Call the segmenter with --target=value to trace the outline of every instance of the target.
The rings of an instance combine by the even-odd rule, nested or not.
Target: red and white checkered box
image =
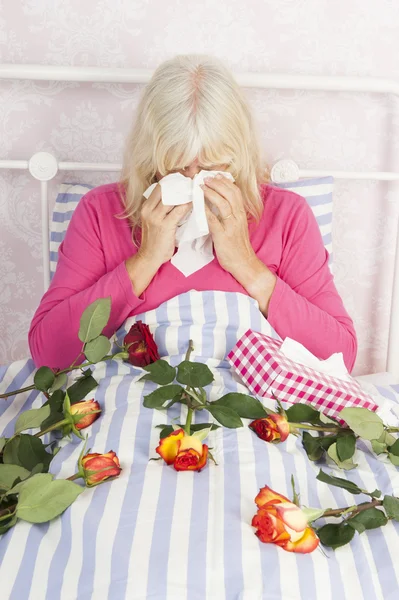
[[[291,403],[301,402],[312,406],[329,417],[337,418],[340,411],[346,407],[362,407],[374,411],[378,408],[372,397],[365,393],[355,379],[347,381],[322,373],[293,361],[285,356],[280,350],[282,342],[249,329],[240,339],[227,356],[227,360],[235,371],[254,395],[272,398],[273,394],[281,401]]]

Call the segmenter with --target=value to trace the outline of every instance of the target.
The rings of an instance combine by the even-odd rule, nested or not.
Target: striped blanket
[[[319,466],[309,462],[299,440],[292,436],[283,444],[275,445],[262,442],[246,427],[236,430],[221,428],[211,433],[208,439],[218,465],[209,464],[201,473],[179,473],[159,462],[148,460],[155,455],[159,431],[156,426],[184,413],[184,407],[176,406],[167,412],[143,408],[142,397],[156,387],[152,382],[136,382],[143,372],[119,361],[106,361],[94,366],[94,377],[101,383],[92,395],[103,407],[103,415],[89,429],[89,446],[95,453],[113,449],[119,456],[123,470],[119,479],[85,491],[62,516],[47,524],[33,525],[21,522],[0,538],[0,586],[2,599],[23,600],[123,600],[262,600],[337,600],[393,600],[398,597],[399,563],[396,556],[399,540],[399,523],[389,522],[385,527],[356,535],[351,544],[335,551],[318,549],[310,555],[295,555],[258,540],[250,524],[255,511],[254,497],[264,484],[291,497],[290,478],[294,473],[303,504],[314,507],[340,507],[367,500],[364,496],[354,496],[342,489],[329,487],[315,479]],[[228,367],[224,357],[248,328],[275,335],[252,299],[242,294],[192,291],[169,300],[157,309],[127,320],[116,336],[120,341],[136,318],[146,322],[154,333],[161,355],[177,365],[184,357],[189,339],[193,339],[195,348],[191,359],[207,363],[216,377],[209,394],[212,400],[229,391],[246,391]],[[360,467],[347,476],[365,489],[399,494],[399,470],[365,451],[355,457]],[[0,403],[0,432],[10,436],[17,416],[23,410],[41,405],[43,399],[34,391]],[[0,392],[32,384],[34,367],[31,360],[16,362],[0,371]],[[82,442],[76,440],[62,447],[50,466],[56,477],[67,477],[74,473]],[[387,403],[399,403],[399,387],[392,386],[378,389],[385,394]],[[208,419],[202,410],[198,421]],[[334,473],[345,478],[345,472]]]

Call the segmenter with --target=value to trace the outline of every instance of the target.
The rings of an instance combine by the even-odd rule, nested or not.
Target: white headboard
[[[267,89],[280,89],[367,92],[393,95],[399,97],[399,83],[384,79],[361,77],[312,76],[254,73],[234,73],[236,80],[244,87],[251,87]],[[49,210],[47,182],[54,178],[58,171],[95,171],[106,172],[119,171],[122,165],[105,163],[58,162],[57,158],[47,152],[40,152],[25,160],[0,160],[0,169],[16,169],[29,170],[30,174],[41,183],[42,236],[42,245],[44,276],[44,289],[48,289],[50,278],[49,239]],[[34,65],[2,64],[0,68],[0,79],[10,79],[56,81],[131,83],[146,83],[152,77],[152,71],[144,69],[133,69]],[[327,166],[322,170],[303,170],[293,160],[282,160],[274,165],[271,172],[273,181],[279,182],[292,181],[301,177],[315,177],[329,175],[337,179],[392,181],[399,181],[399,172],[348,171],[343,164],[341,170],[330,170]],[[399,379],[399,231],[396,244],[388,346],[387,370]]]

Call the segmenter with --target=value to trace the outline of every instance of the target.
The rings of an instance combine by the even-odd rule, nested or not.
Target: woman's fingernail
[[[216,174],[215,178],[220,179],[222,178],[222,176],[219,172],[218,174]]]

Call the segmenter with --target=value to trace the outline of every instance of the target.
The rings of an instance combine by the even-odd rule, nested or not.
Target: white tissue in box
[[[350,381],[351,377],[348,372],[344,362],[342,353],[335,353],[325,360],[320,360],[315,356],[300,343],[288,337],[283,342],[279,350],[288,358],[296,362],[318,371],[343,380]]]

